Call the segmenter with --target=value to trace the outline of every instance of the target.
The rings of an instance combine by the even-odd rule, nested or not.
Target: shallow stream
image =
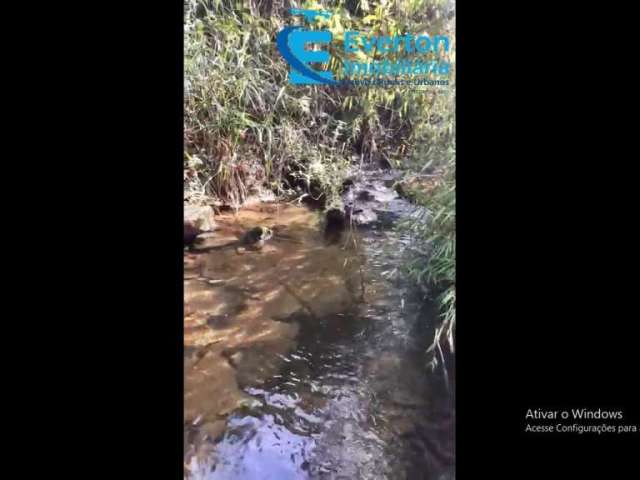
[[[200,416],[185,426],[185,445],[193,450],[198,442],[207,443],[210,461],[195,456],[186,460],[190,479],[286,480],[291,479],[418,479],[441,480],[454,478],[454,437],[455,421],[453,385],[446,381],[440,368],[429,370],[426,346],[430,343],[437,313],[398,271],[410,241],[393,228],[398,219],[411,213],[412,207],[393,193],[384,181],[370,181],[366,188],[385,200],[375,205],[376,220],[347,236],[332,256],[339,265],[353,264],[350,280],[333,286],[348,290],[350,302],[336,300],[332,308],[313,308],[325,288],[328,295],[331,285],[319,283],[304,300],[290,291],[302,282],[292,280],[287,290],[300,301],[302,308],[286,310],[286,315],[269,310],[268,316],[274,325],[281,325],[288,341],[273,349],[268,341],[254,341],[235,348],[221,350],[220,357],[235,371],[237,386],[247,400],[218,417],[216,434],[197,436]],[[327,266],[326,258],[315,265],[310,254],[303,266],[290,266],[289,271],[309,268],[309,276]],[[194,280],[224,281],[207,272],[205,263]],[[269,255],[267,251],[259,254],[261,261]]]

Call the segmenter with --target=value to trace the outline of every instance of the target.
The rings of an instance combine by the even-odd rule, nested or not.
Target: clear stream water
[[[214,480],[230,479],[259,480],[320,479],[407,479],[446,480],[454,478],[454,439],[455,419],[453,386],[446,383],[441,369],[429,370],[425,349],[432,337],[436,313],[396,270],[407,251],[410,240],[392,229],[398,218],[409,213],[412,207],[397,197],[378,209],[378,221],[359,232],[359,254],[365,256],[362,274],[365,292],[362,302],[351,310],[323,318],[313,318],[301,315],[289,320],[301,324],[296,348],[283,358],[283,367],[277,375],[259,387],[245,386],[245,391],[259,401],[253,406],[235,412],[229,418],[227,429],[216,445],[217,463],[199,477]]]

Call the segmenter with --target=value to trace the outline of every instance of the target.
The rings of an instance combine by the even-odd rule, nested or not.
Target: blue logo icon
[[[326,63],[331,59],[328,51],[318,51],[306,50],[307,44],[330,44],[333,35],[327,30],[319,30],[315,31],[305,30],[299,26],[288,26],[278,33],[276,40],[278,50],[291,67],[289,74],[289,83],[296,85],[331,84],[337,84],[331,71],[317,71],[310,67],[310,63]],[[291,15],[302,15],[308,21],[313,21],[317,17],[330,18],[332,13],[315,10],[289,9]]]
[[[328,30],[307,30],[300,26],[286,26],[276,37],[276,44],[280,53],[290,66],[288,83],[295,85],[324,85],[339,86],[376,85],[385,86],[422,85],[447,86],[450,80],[439,78],[449,76],[451,66],[447,57],[450,49],[450,41],[447,35],[438,35],[403,33],[398,32],[392,35],[385,35],[352,31],[345,32],[342,48],[345,55],[341,57],[342,68],[336,72],[337,79],[329,69],[313,69],[312,64],[327,64],[330,60],[330,53],[326,50],[308,50],[309,45],[326,45],[332,42],[332,33]],[[320,10],[290,9],[290,14],[303,16],[305,21],[312,22],[318,18],[331,19],[332,13]],[[365,55],[356,56],[357,52]]]

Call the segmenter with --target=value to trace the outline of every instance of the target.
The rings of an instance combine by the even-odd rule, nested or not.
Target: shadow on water
[[[365,260],[361,280],[365,287],[362,302],[343,312],[318,318],[305,312],[277,320],[299,324],[295,349],[281,356],[282,366],[277,374],[258,386],[252,384],[252,371],[262,358],[258,348],[224,352],[228,361],[237,370],[239,387],[258,401],[230,415],[223,435],[216,441],[211,463],[193,469],[191,478],[264,480],[311,479],[415,479],[441,480],[454,478],[454,399],[439,371],[431,372],[427,367],[426,346],[430,343],[437,311],[405,283],[398,270],[409,240],[389,228],[397,216],[382,214],[379,224],[362,231],[358,239]]]

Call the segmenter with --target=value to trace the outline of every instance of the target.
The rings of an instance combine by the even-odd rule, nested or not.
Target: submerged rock
[[[337,207],[333,207],[326,211],[325,215],[326,219],[325,227],[325,231],[342,230],[346,227],[346,215],[344,209]]]
[[[299,328],[296,315],[314,323],[328,316],[349,310],[357,300],[354,293],[359,274],[353,253],[338,245],[327,245],[323,240],[321,219],[316,212],[302,207],[279,204],[257,204],[233,213],[222,213],[216,217],[216,233],[203,244],[221,243],[223,248],[205,250],[197,248],[185,253],[184,310],[185,379],[184,402],[185,427],[198,433],[188,438],[192,453],[205,436],[212,438],[217,434],[221,420],[237,409],[251,404],[244,388],[264,384],[276,374],[285,362],[284,358],[295,346]],[[238,241],[243,233],[256,225],[264,225],[273,231],[273,235],[260,251],[248,251],[242,255],[224,245]],[[211,432],[199,425],[213,425]]]

